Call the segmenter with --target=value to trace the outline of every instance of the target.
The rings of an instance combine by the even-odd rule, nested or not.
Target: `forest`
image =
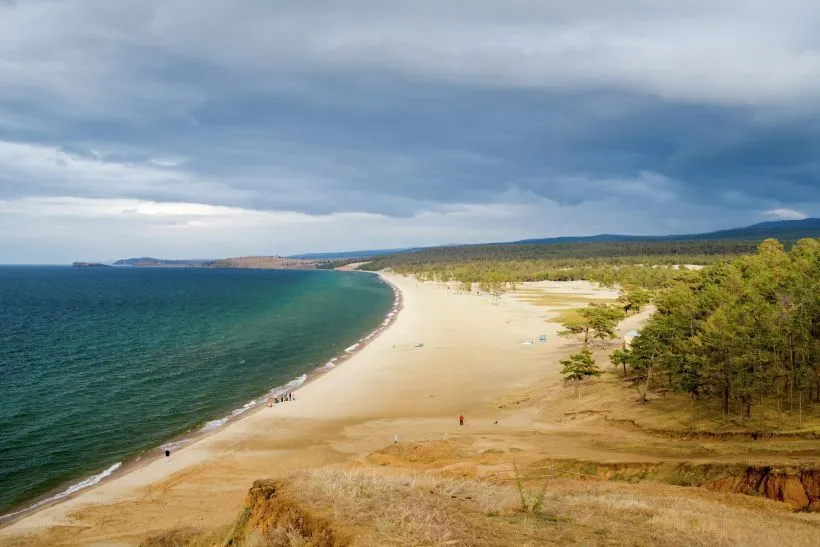
[[[719,401],[725,423],[732,418],[749,427],[754,419],[764,430],[767,418],[776,416],[779,430],[784,410],[796,414],[801,427],[804,404],[820,402],[820,239],[801,239],[787,252],[778,241],[772,239],[762,242],[755,254],[716,263],[698,272],[688,272],[672,281],[654,297],[656,311],[629,347],[612,353],[612,362],[641,383],[644,401],[648,390],[669,389],[690,395],[693,412],[698,400],[711,399]]]
[[[685,270],[678,269],[679,265],[708,265],[734,257],[754,252],[760,241],[744,240],[695,240],[691,241],[636,241],[542,244],[508,244],[429,248],[399,254],[376,257],[359,268],[373,272],[390,267],[394,272],[440,281],[458,281],[466,287],[471,283],[479,283],[481,291],[500,293],[518,283],[529,281],[562,281],[589,280],[607,286],[632,285],[655,289],[663,288],[676,279],[687,276]],[[336,267],[346,262],[328,264],[327,267]]]
[[[666,264],[652,264],[653,260],[645,258],[641,264],[636,258],[634,265],[625,260],[592,259],[582,260],[565,260],[498,260],[431,263],[395,265],[392,270],[401,274],[412,274],[422,280],[426,279],[443,282],[458,282],[464,286],[467,293],[472,283],[477,283],[481,292],[499,293],[514,288],[516,284],[529,281],[565,281],[588,280],[612,287],[616,284],[635,285],[655,289],[665,286],[673,280],[685,274],[685,270]],[[703,264],[695,261],[691,264]]]
[[[387,267],[407,267],[454,262],[491,261],[522,261],[545,260],[570,261],[576,263],[580,260],[603,260],[627,263],[640,263],[652,258],[652,264],[711,263],[717,258],[754,252],[756,246],[760,240],[699,240],[667,241],[635,240],[633,241],[557,243],[549,244],[492,244],[432,247],[401,253],[376,257],[368,264],[367,269],[378,270]]]

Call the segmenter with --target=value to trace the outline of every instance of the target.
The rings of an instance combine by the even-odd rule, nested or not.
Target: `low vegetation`
[[[786,504],[741,496],[713,497],[701,490],[657,484],[631,484],[623,482],[586,481],[558,478],[547,483],[526,473],[493,482],[476,479],[450,479],[431,473],[404,472],[399,474],[369,470],[322,470],[300,472],[282,481],[256,481],[236,522],[218,544],[239,546],[286,545],[314,546],[371,545],[557,545],[592,544],[696,546],[747,545],[814,545],[820,532],[820,519],[817,515],[793,513]],[[181,536],[177,530],[149,539],[144,545],[174,545],[172,538]],[[184,535],[192,544],[199,541],[198,537]],[[202,537],[213,538],[213,532],[202,531]]]

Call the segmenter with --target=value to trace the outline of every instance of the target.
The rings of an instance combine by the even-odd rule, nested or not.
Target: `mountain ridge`
[[[820,237],[820,218],[807,218],[800,220],[784,220],[766,221],[743,227],[701,233],[649,236],[618,234],[601,234],[586,236],[563,236],[548,238],[534,238],[502,242],[490,242],[470,244],[458,244],[426,247],[420,246],[401,249],[389,249],[361,251],[347,251],[335,253],[307,253],[289,256],[286,258],[313,259],[321,259],[325,260],[336,259],[366,258],[394,254],[401,254],[440,247],[468,247],[486,245],[541,245],[585,243],[630,242],[696,241],[713,240],[743,240],[764,239],[770,237],[777,237],[790,240],[805,237]]]

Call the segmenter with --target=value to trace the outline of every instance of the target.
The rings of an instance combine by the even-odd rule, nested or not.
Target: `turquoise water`
[[[366,274],[318,271],[296,271],[37,267],[7,266],[0,271],[0,514],[26,506],[33,497],[73,490],[97,480],[101,472],[112,471],[117,464],[189,432],[218,427],[231,412],[237,413],[251,401],[315,368],[381,325],[393,305],[393,291],[377,277]]]

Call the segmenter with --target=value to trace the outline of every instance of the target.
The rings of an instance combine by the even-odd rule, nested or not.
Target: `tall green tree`
[[[624,314],[628,316],[630,312],[638,313],[651,302],[651,293],[642,287],[624,287],[619,294],[618,300],[623,310]]]
[[[602,304],[591,304],[587,307],[575,310],[580,317],[580,320],[568,322],[562,325],[565,329],[558,333],[563,336],[575,337],[581,337],[586,346],[594,339],[605,340],[617,338],[615,331],[619,322],[623,317],[622,311],[617,306]]]
[[[617,348],[610,356],[610,361],[615,368],[619,366],[623,367],[623,374],[625,378],[627,375],[627,365],[629,361],[630,357],[629,350],[628,348]]]
[[[580,352],[569,356],[569,358],[561,361],[562,369],[561,373],[565,382],[572,382],[575,386],[576,390],[576,394],[580,399],[580,382],[592,376],[599,377],[602,372],[595,362],[590,350],[586,347]]]

